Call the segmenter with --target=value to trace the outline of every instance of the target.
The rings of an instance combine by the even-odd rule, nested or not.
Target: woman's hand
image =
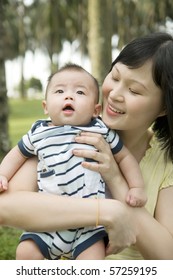
[[[129,206],[126,206],[122,203],[116,200],[105,199],[101,199],[103,200],[100,200],[100,223],[103,223],[108,233],[109,241],[108,245],[106,249],[106,255],[115,254],[130,246],[131,245],[136,243],[137,230],[136,227],[135,223],[133,219],[133,213],[131,213],[130,208]]]
[[[115,177],[120,174],[120,172],[117,164],[115,161],[111,151],[109,145],[105,140],[102,135],[95,133],[86,132],[82,132],[79,136],[75,137],[75,141],[78,143],[83,143],[87,144],[92,145],[97,149],[95,150],[87,150],[89,149],[83,150],[77,149],[73,150],[73,154],[76,156],[93,159],[96,162],[90,162],[84,161],[82,164],[83,167],[100,173],[102,177],[107,184],[111,181],[114,181]]]
[[[84,143],[92,145],[96,148],[96,150],[88,149],[82,149],[84,150],[77,149],[73,150],[73,154],[76,156],[93,159],[94,161],[95,162],[90,162],[84,161],[82,164],[83,167],[100,173],[102,177],[109,189],[113,198],[118,199],[124,202],[129,188],[128,187],[127,183],[122,175],[111,151],[109,145],[103,137],[103,136],[99,134],[86,132],[82,132],[81,135],[75,138],[76,142],[80,143]]]

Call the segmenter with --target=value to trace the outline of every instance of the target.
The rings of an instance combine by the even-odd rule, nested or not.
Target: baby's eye
[[[84,92],[79,90],[80,91],[75,92],[80,95],[85,95],[85,93]]]
[[[60,89],[59,89],[54,92],[56,93],[60,93],[61,95],[64,91]]]

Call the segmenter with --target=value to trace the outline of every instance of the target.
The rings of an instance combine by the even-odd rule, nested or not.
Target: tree
[[[84,4],[86,7],[86,1],[80,0],[58,0],[60,1],[52,0],[48,1],[44,0],[39,0],[33,2],[29,9],[29,14],[31,19],[31,26],[32,37],[36,39],[32,41],[32,50],[39,47],[43,51],[49,56],[50,60],[50,68],[52,72],[58,67],[58,62],[57,58],[62,49],[64,41],[72,42],[77,39],[81,39],[80,32],[81,31],[80,27],[83,26],[84,18],[81,19],[81,8]],[[83,35],[82,40],[82,45],[85,44]],[[38,19],[38,15],[42,15]],[[82,34],[86,34],[85,30]],[[82,14],[84,10],[83,8]]]
[[[5,36],[3,22],[4,24],[4,7],[7,3],[7,1],[0,0],[0,39],[1,37],[0,44],[0,154],[3,155],[8,152],[10,148],[10,144],[8,132],[8,107],[7,92],[6,87],[5,70],[4,51],[5,49],[4,40],[3,40]]]
[[[112,0],[88,0],[88,26],[89,24],[88,31],[89,29],[88,38],[88,44],[89,56],[91,61],[92,71],[93,75],[97,78],[100,83],[102,83],[104,78],[109,70],[112,59],[112,54],[111,56],[112,50],[111,44],[112,32]]]
[[[27,91],[31,89],[37,92],[41,92],[42,90],[42,84],[40,80],[34,77],[29,78],[31,79],[25,81],[25,87]]]
[[[123,0],[119,1],[113,0],[113,15],[114,13],[113,27],[114,33],[118,34],[119,38],[118,47],[121,48],[128,42],[135,37],[141,36],[151,32],[159,31],[161,26],[165,26],[167,17],[173,18],[173,0],[167,0],[164,1],[160,0],[144,0],[146,1],[140,0],[136,1],[132,0]]]
[[[8,7],[4,12],[4,18],[5,34],[6,34],[5,38],[6,46],[5,55],[5,59],[13,59],[17,57],[20,57],[20,64],[21,72],[20,70],[21,76],[20,91],[19,91],[22,98],[26,98],[26,94],[24,84],[24,68],[25,52],[26,54],[28,40],[27,35],[27,27],[28,23],[26,19],[27,18],[26,9],[25,5],[23,0],[8,0]]]

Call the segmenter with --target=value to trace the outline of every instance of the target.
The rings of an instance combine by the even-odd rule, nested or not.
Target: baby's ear
[[[101,104],[96,104],[95,107],[94,114],[93,112],[93,117],[98,117],[100,115],[102,108]]]
[[[44,111],[44,115],[45,113],[47,116],[48,112],[47,107],[46,100],[44,100],[42,102],[42,106]]]

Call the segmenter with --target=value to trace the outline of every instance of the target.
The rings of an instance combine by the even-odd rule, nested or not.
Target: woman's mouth
[[[121,115],[125,114],[125,112],[117,108],[114,108],[110,105],[108,105],[107,108],[107,113],[110,115],[115,115],[113,116],[117,115]]]

